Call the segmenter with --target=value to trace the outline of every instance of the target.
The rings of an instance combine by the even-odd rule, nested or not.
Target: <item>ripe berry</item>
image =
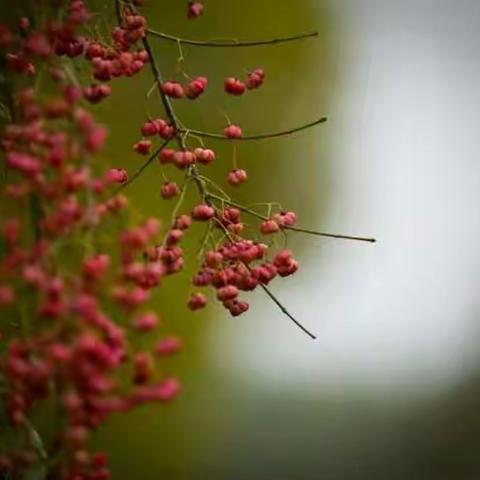
[[[144,123],[141,129],[141,131],[142,135],[146,137],[155,135],[159,133],[159,124],[154,121],[149,121],[145,123]]]
[[[214,217],[215,213],[215,212],[214,208],[206,204],[200,204],[196,206],[195,206],[192,211],[192,215],[191,215],[194,220],[201,221],[207,221]]]
[[[150,152],[152,147],[152,143],[150,140],[144,139],[136,143],[133,148],[134,148],[135,152],[142,155],[148,155]]]
[[[201,2],[197,1],[190,1],[189,0],[187,13],[189,18],[193,19],[197,18],[203,14],[204,8],[203,4]]]
[[[170,199],[175,197],[180,194],[180,189],[178,185],[174,182],[166,182],[162,185],[161,190],[161,195],[163,199]]]
[[[233,170],[228,174],[227,179],[229,183],[233,186],[236,186],[241,184],[247,181],[248,177],[246,171],[242,169],[235,169],[237,170]]]
[[[222,301],[226,301],[235,299],[239,294],[239,291],[237,287],[233,285],[227,285],[227,286],[219,288],[217,292],[217,296],[218,300]]]
[[[249,308],[249,304],[246,302],[241,302],[236,300],[232,300],[232,301],[225,302],[225,307],[228,309],[232,316],[236,317],[241,315],[246,312]]]
[[[191,81],[184,89],[186,97],[193,100],[199,97],[205,90],[207,86],[208,80],[204,77],[198,77]]]
[[[197,148],[194,150],[194,154],[198,162],[204,165],[208,165],[212,163],[215,159],[215,154],[213,150],[200,148]]]
[[[193,311],[196,311],[202,309],[206,306],[207,302],[207,298],[201,293],[194,293],[190,298],[188,302],[188,308]]]
[[[258,88],[263,84],[265,76],[265,73],[263,69],[257,69],[248,74],[248,78],[246,84],[246,85],[249,90]]]
[[[177,337],[167,337],[163,339],[158,342],[155,348],[156,353],[162,356],[169,356],[174,354],[178,352],[183,346],[182,340]]]
[[[296,216],[295,212],[282,212],[274,215],[273,218],[279,225],[282,228],[292,226],[296,223]]]
[[[181,84],[177,82],[173,81],[167,81],[162,84],[162,92],[167,96],[178,99],[183,98],[185,94],[184,90]]]
[[[265,221],[261,223],[260,228],[261,233],[264,234],[271,234],[276,233],[280,231],[280,228],[278,224],[275,220],[271,219]]]
[[[190,216],[184,214],[178,217],[177,217],[173,225],[173,228],[181,230],[186,230],[191,227],[192,221],[192,220]]]
[[[159,160],[161,164],[166,164],[171,163],[173,159],[173,155],[175,154],[175,150],[169,148],[166,148],[162,149],[159,155]]]
[[[232,95],[239,96],[244,94],[246,89],[246,84],[241,81],[240,80],[233,77],[229,77],[225,79],[224,84],[224,88],[226,92]]]
[[[133,325],[136,330],[143,332],[154,330],[158,324],[158,317],[155,313],[149,312],[151,313],[145,313],[136,318],[133,322]]]
[[[240,127],[236,125],[232,124],[224,128],[224,132],[225,136],[231,139],[238,139],[242,137],[242,131]]]
[[[105,176],[105,178],[106,182],[111,184],[114,183],[126,183],[128,180],[128,176],[127,172],[123,169],[118,169],[114,168],[109,170],[108,170]]]
[[[102,84],[98,85],[93,85],[84,88],[83,93],[86,99],[93,103],[97,103],[99,102],[111,94],[112,90],[110,86],[106,84]]]
[[[182,170],[187,168],[193,164],[195,163],[195,156],[193,152],[187,150],[185,151],[177,151],[173,154],[172,158],[173,162],[177,168],[182,169]]]

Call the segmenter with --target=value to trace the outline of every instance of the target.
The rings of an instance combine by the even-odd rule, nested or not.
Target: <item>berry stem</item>
[[[269,133],[263,134],[258,134],[247,136],[242,136],[241,138],[237,138],[234,140],[243,141],[251,141],[267,139],[281,137],[290,135],[307,129],[315,126],[319,124],[327,122],[327,117],[323,117],[316,120],[301,126],[286,130],[278,132]],[[189,128],[188,132],[197,136],[205,138],[209,138],[221,140],[232,140],[231,138],[225,135],[202,131],[190,129]],[[180,129],[180,131],[186,131],[186,129]]]
[[[147,29],[148,33],[153,36],[159,37],[165,40],[173,42],[201,47],[249,47],[271,45],[296,41],[318,36],[318,32],[312,32],[285,37],[262,40],[244,41],[232,40],[206,41],[187,39],[163,33],[152,29]]]

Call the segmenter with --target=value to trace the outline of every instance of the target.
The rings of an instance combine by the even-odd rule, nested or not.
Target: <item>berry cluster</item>
[[[239,96],[243,95],[247,90],[251,90],[259,88],[263,84],[265,76],[264,69],[259,68],[249,73],[245,82],[242,81],[237,78],[233,77],[227,77],[224,82],[224,88],[227,93],[232,95]]]
[[[148,300],[165,275],[178,271],[164,255],[154,259],[147,255],[161,241],[159,220],[153,218],[122,232],[111,232],[109,236],[120,240],[102,244],[95,240],[94,231],[106,230],[107,216],[120,226],[121,211],[128,208],[127,197],[112,192],[112,187],[128,182],[127,171],[115,168],[106,169],[92,161],[106,142],[107,131],[86,108],[89,103],[96,103],[111,94],[111,86],[105,83],[83,87],[64,71],[60,57],[67,55],[72,58],[84,55],[91,63],[94,77],[104,82],[120,74],[130,75],[138,70],[135,61],[147,62],[145,51],[128,52],[145,32],[144,17],[126,14],[128,28],[114,29],[114,45],[106,47],[77,33],[92,18],[82,0],[68,1],[61,20],[49,22],[45,30],[35,31],[24,18],[19,24],[20,36],[3,25],[0,31],[12,88],[25,82],[20,76],[31,76],[41,69],[47,71],[50,83],[48,99],[44,100],[33,87],[20,87],[12,94],[10,114],[13,120],[3,130],[1,144],[8,173],[0,229],[2,252],[0,264],[0,306],[2,318],[11,318],[11,326],[4,325],[2,333],[12,337],[0,359],[0,377],[1,395],[19,447],[11,452],[0,448],[0,472],[18,477],[48,456],[53,458],[51,478],[100,480],[109,478],[106,455],[87,451],[90,435],[113,413],[127,411],[148,402],[164,402],[173,398],[181,388],[178,379],[159,373],[157,365],[163,357],[176,353],[183,345],[178,338],[162,334],[158,314],[148,308]],[[29,419],[32,410],[55,401],[62,416],[61,428],[40,447],[22,433],[34,429]],[[149,332],[153,335],[150,347],[135,352],[133,339]],[[157,122],[155,127],[160,135],[167,127]],[[60,260],[66,248],[70,254],[68,262]],[[111,314],[112,308],[121,313],[121,322]]]

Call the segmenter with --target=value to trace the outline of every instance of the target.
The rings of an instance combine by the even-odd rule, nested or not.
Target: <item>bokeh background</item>
[[[389,479],[410,480],[471,480],[480,478],[480,414],[479,297],[480,173],[478,143],[480,4],[474,0],[290,0],[205,0],[205,16],[196,22],[185,21],[185,1],[150,0],[146,13],[153,28],[188,38],[269,38],[318,29],[319,38],[298,43],[253,49],[214,49],[184,48],[185,69],[191,76],[206,75],[211,79],[208,93],[195,103],[178,103],[178,113],[186,125],[217,131],[224,127],[226,114],[250,133],[288,128],[327,114],[330,123],[292,137],[239,146],[238,161],[251,174],[249,184],[237,192],[243,202],[277,201],[298,212],[301,225],[320,230],[378,237],[377,245],[290,235],[289,244],[298,254],[303,268],[294,278],[273,283],[273,290],[296,316],[319,336],[315,343],[301,333],[262,294],[254,295],[251,312],[235,320],[214,305],[203,315],[193,315],[183,306],[189,294],[195,255],[186,271],[163,286],[156,300],[168,330],[185,338],[186,351],[167,367],[184,381],[183,395],[169,407],[150,407],[113,420],[100,433],[96,444],[110,453],[114,479],[231,480]],[[146,72],[133,80],[115,82],[115,96],[97,109],[101,118],[112,127],[106,161],[134,171],[140,160],[130,152],[146,114],[161,114],[157,96],[144,97],[152,82]],[[163,176],[155,165],[129,189],[137,213],[168,218],[172,206],[160,200],[158,192]],[[266,85],[243,99],[229,98],[221,93],[222,78],[261,66],[267,70]],[[174,75],[177,45],[155,41],[155,49],[166,77]],[[212,173],[220,184],[231,167],[232,146],[212,142],[220,157]],[[97,0],[97,10],[108,24],[112,8]],[[185,246],[193,253],[202,233],[199,228]],[[2,0],[2,16],[8,16],[15,4]]]

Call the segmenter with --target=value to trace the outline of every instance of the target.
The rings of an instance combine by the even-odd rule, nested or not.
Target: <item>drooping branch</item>
[[[270,290],[267,286],[260,282],[260,286],[269,297],[286,316],[292,321],[305,333],[311,338],[316,341],[317,337],[307,329],[299,322],[295,318],[284,306],[276,297]]]
[[[311,235],[332,238],[365,242],[375,243],[377,239],[371,238],[363,237],[329,233],[316,231],[293,226],[284,226],[285,229],[288,230]],[[250,208],[244,206],[235,202],[211,193],[206,194],[210,199],[222,202],[264,221],[268,220],[270,218]]]
[[[311,32],[292,36],[261,40],[242,41],[232,40],[207,40],[207,41],[187,39],[163,33],[152,29],[148,29],[148,33],[153,36],[159,37],[165,40],[186,45],[191,45],[199,47],[251,47],[272,45],[297,41],[318,36],[318,32]]]
[[[275,138],[286,136],[308,129],[320,124],[327,122],[327,117],[323,117],[304,125],[290,129],[277,132],[244,136],[234,139],[240,141],[252,141]],[[232,140],[231,138],[225,135],[208,132],[197,130],[181,128],[180,131],[182,133],[195,135],[204,138],[208,138],[222,140]]]

